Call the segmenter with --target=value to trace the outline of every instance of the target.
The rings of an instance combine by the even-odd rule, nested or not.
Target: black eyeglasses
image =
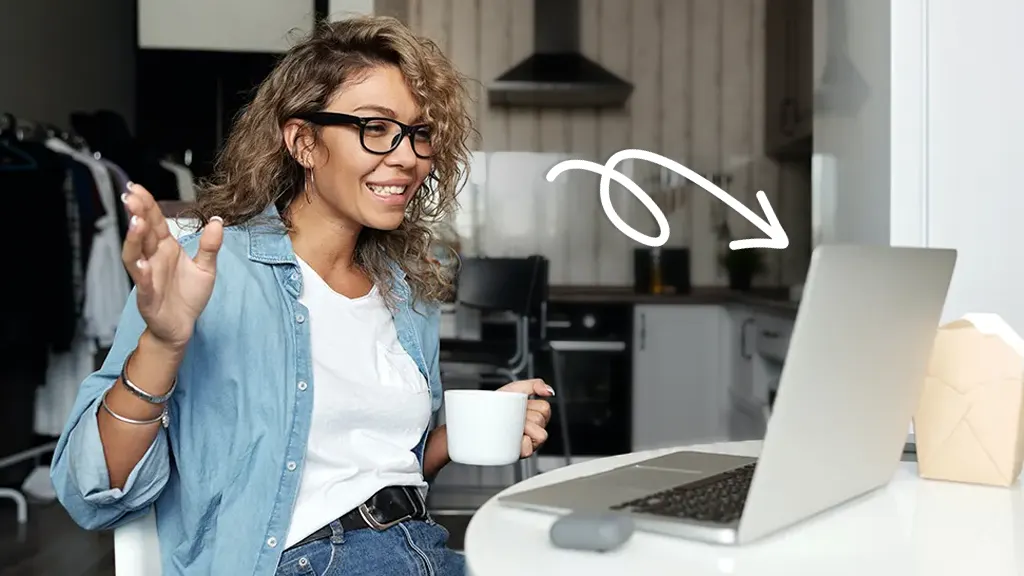
[[[331,112],[311,112],[294,115],[295,118],[308,121],[321,126],[336,126],[351,125],[359,127],[360,142],[363,148],[373,154],[384,155],[394,151],[407,135],[417,158],[430,159],[433,153],[429,126],[422,124],[410,126],[393,119],[384,117],[361,117],[348,114]]]

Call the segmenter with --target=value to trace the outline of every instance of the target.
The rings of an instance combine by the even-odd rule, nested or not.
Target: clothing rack
[[[34,214],[34,218],[17,218],[8,233],[18,236],[34,235],[36,217],[47,218],[52,225],[37,244],[17,254],[16,267],[30,265],[45,257],[51,258],[46,274],[39,276],[39,289],[31,289],[18,309],[4,317],[2,351],[6,361],[0,367],[0,381],[4,381],[4,396],[0,401],[0,469],[9,488],[0,488],[0,498],[14,500],[20,525],[27,523],[26,491],[33,493],[37,480],[42,488],[49,487],[48,472],[41,463],[56,450],[55,437],[60,434],[73,405],[81,382],[97,369],[96,361],[111,344],[132,284],[119,257],[130,217],[117,198],[129,181],[142,182],[157,200],[182,200],[194,193],[193,176],[188,167],[157,154],[133,136],[124,118],[114,111],[72,112],[65,128],[0,111],[0,186],[12,200],[10,209],[20,215]],[[52,312],[45,323],[39,323],[31,312],[47,305]]]
[[[31,449],[20,452],[4,458],[0,459],[0,469],[12,466],[31,459],[39,460],[43,456],[54,451],[57,444],[56,442],[50,442]],[[14,501],[17,511],[17,520],[19,524],[23,525],[27,523],[28,519],[28,511],[26,498],[22,492],[18,490],[9,488],[0,488],[0,499],[9,499]]]
[[[81,138],[66,131],[62,131],[51,125],[46,125],[22,120],[10,113],[0,114],[0,137],[6,136],[20,142],[33,141],[41,141],[51,137],[58,137],[77,147],[81,147],[83,143]],[[57,443],[53,441],[0,458],[0,470],[31,460],[39,461],[42,457],[55,451]],[[24,494],[19,490],[11,488],[0,488],[0,499],[12,500],[16,506],[16,515],[19,525],[25,525],[28,520],[28,511],[27,500]]]
[[[0,117],[0,137],[10,144],[29,143],[41,144],[51,139],[59,139],[75,150],[87,150],[88,145],[85,139],[71,130],[62,129],[54,125],[20,118],[10,113],[2,113]],[[42,444],[10,454],[0,458],[0,471],[34,460],[36,463],[35,470],[39,469],[41,460],[56,451],[57,441],[49,441]],[[15,504],[17,521],[22,526],[28,522],[28,505],[25,494],[19,489],[2,487],[0,491],[0,499],[12,500]],[[100,159],[97,152],[94,157]],[[26,407],[27,411],[34,407]]]
[[[0,116],[0,135],[11,134],[18,141],[26,141],[41,142],[48,138],[59,138],[75,148],[82,148],[87,145],[85,140],[79,135],[71,131],[64,130],[51,124],[39,123],[19,118],[10,113],[5,113]]]

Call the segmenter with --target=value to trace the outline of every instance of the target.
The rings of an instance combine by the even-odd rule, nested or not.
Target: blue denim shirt
[[[155,506],[164,575],[274,575],[283,549],[300,481],[312,413],[313,377],[308,311],[298,302],[302,278],[289,237],[276,227],[253,224],[227,228],[217,262],[217,277],[211,299],[199,319],[179,370],[177,388],[169,403],[170,426],[162,430],[121,489],[111,489],[96,420],[101,394],[115,382],[125,359],[145,328],[132,291],[124,310],[113,345],[101,368],[83,382],[70,417],[59,440],[50,472],[59,500],[78,524],[87,529],[110,529],[141,516]],[[410,290],[396,265],[394,290],[400,301],[393,315],[399,340],[427,380],[435,413],[441,404],[442,390],[439,378],[439,310],[437,306],[410,305]],[[189,256],[198,250],[198,236],[193,234],[180,240]],[[426,432],[415,451],[422,464]]]

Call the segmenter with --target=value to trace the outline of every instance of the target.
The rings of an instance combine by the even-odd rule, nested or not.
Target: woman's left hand
[[[552,414],[549,402],[544,399],[528,399],[526,418],[522,443],[521,458],[527,458],[536,452],[548,438],[546,427]],[[529,379],[510,383],[500,388],[501,391],[517,392],[544,397],[552,397],[556,392],[541,379]]]

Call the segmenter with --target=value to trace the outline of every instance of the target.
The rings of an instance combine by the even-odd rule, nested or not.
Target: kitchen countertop
[[[555,303],[583,303],[647,305],[652,304],[677,305],[731,305],[746,306],[767,312],[794,317],[798,309],[798,303],[789,300],[788,289],[782,288],[755,288],[748,292],[741,292],[722,287],[693,287],[689,293],[681,294],[648,294],[638,293],[627,287],[569,286],[552,285],[549,289],[549,301]]]

